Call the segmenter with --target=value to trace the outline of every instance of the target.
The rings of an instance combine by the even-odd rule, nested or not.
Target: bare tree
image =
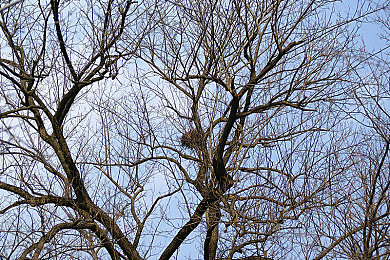
[[[387,8],[386,3],[378,5],[361,4],[359,12],[346,12],[337,1],[145,1],[141,3],[117,0],[93,2],[53,0],[49,2],[24,1],[0,13],[2,34],[0,64],[1,86],[0,121],[2,129],[0,187],[2,191],[0,232],[1,256],[8,259],[28,257],[54,259],[75,258],[110,259],[177,259],[200,257],[206,259],[271,259],[340,257],[362,259],[389,257],[388,222],[389,202],[388,157],[389,143],[386,116],[384,86],[377,77],[370,85],[363,77],[366,61],[357,39],[361,22]],[[371,85],[378,86],[376,93]]]
[[[344,198],[343,203],[334,207],[333,212],[329,213],[329,219],[334,225],[340,236],[334,236],[335,231],[331,233],[327,232],[321,233],[332,241],[315,259],[320,259],[326,255],[343,256],[349,259],[390,259],[389,236],[389,216],[390,212],[389,193],[390,184],[389,173],[390,123],[389,102],[390,96],[388,66],[385,61],[378,62],[377,58],[369,54],[364,63],[365,71],[358,74],[356,82],[360,87],[353,93],[356,104],[349,106],[350,119],[354,121],[357,132],[350,142],[350,146],[343,154],[347,156],[348,167],[345,171],[345,188],[339,191]],[[343,157],[340,153],[337,157]]]
[[[2,49],[1,60],[1,85],[2,160],[1,189],[6,191],[2,204],[9,204],[1,210],[9,219],[3,223],[2,230],[7,238],[2,239],[3,256],[9,258],[32,256],[34,258],[62,258],[62,254],[72,256],[68,251],[84,251],[97,259],[99,247],[104,247],[107,253],[114,259],[125,257],[133,259],[141,259],[132,243],[123,232],[113,216],[98,205],[99,201],[91,197],[81,170],[76,164],[77,154],[71,153],[77,149],[73,147],[72,135],[78,124],[77,117],[68,117],[78,99],[90,85],[118,75],[118,60],[127,56],[136,49],[137,43],[123,44],[123,33],[129,25],[131,17],[136,18],[137,14],[131,1],[86,2],[62,2],[54,0],[49,2],[24,1],[17,7],[13,7],[1,13]]]

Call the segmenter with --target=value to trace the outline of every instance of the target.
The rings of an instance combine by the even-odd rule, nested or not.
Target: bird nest
[[[181,138],[181,145],[184,147],[196,149],[200,149],[202,145],[203,137],[202,133],[194,129],[184,133]]]

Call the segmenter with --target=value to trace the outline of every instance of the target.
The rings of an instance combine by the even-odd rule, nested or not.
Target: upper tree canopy
[[[390,257],[389,245],[390,181],[389,155],[390,135],[388,43],[376,50],[365,45],[365,24],[375,25],[382,38],[389,39],[390,27],[386,19],[390,3],[360,2],[355,5],[345,1],[149,1],[135,2],[119,0],[95,1],[23,1],[0,12],[0,128],[0,190],[0,256],[6,259],[32,258],[37,259],[186,259],[386,259]]]

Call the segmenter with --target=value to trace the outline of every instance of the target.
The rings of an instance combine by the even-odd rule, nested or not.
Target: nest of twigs
[[[194,129],[184,133],[181,138],[181,145],[184,147],[195,149],[200,149],[202,145],[203,137],[202,133]]]

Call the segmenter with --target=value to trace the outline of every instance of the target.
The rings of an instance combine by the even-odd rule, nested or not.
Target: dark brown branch
[[[70,71],[72,76],[73,80],[77,82],[79,78],[73,66],[67,51],[66,48],[65,43],[63,38],[59,20],[59,11],[58,7],[59,1],[57,0],[51,0],[51,6],[53,13],[53,17],[55,25],[57,37],[59,42],[61,52]]]
[[[223,152],[229,135],[237,118],[237,113],[239,105],[239,98],[236,96],[234,96],[231,102],[231,108],[229,116],[227,122],[224,127],[221,136],[214,152],[213,159],[212,164],[213,162],[213,167],[215,176],[218,182],[221,184],[225,183],[227,181],[226,174],[225,163],[223,159]]]
[[[168,260],[184,241],[191,232],[198,226],[202,219],[203,215],[206,211],[210,202],[209,200],[203,199],[199,204],[187,223],[184,225],[166,248],[162,254],[159,259],[162,260]]]
[[[71,207],[75,204],[72,200],[59,197],[51,195],[42,196],[40,197],[36,197],[30,194],[21,188],[5,183],[0,181],[0,189],[6,190],[15,194],[25,199],[25,200],[19,203],[24,204],[30,204],[31,206],[35,206],[47,204],[52,203],[59,206],[67,206]]]

